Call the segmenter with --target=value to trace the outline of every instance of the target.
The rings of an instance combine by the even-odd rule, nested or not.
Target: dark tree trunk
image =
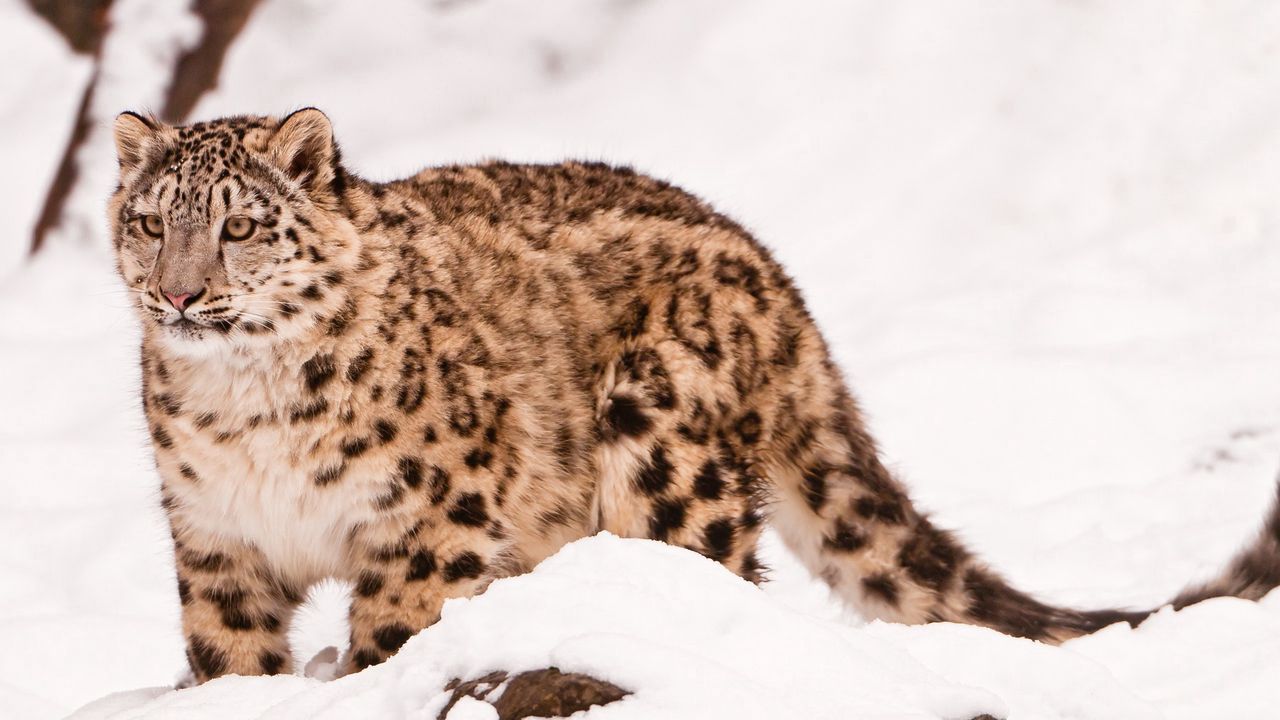
[[[217,86],[217,82],[226,51],[248,21],[259,0],[195,0],[194,11],[204,22],[204,32],[198,44],[185,53],[178,61],[160,118],[166,122],[175,123],[185,120],[203,95]]]
[[[28,0],[30,7],[53,26],[67,41],[75,52],[94,56],[95,67],[81,97],[71,135],[65,147],[53,180],[47,193],[34,229],[30,247],[31,255],[42,247],[46,234],[60,222],[64,202],[79,175],[75,156],[87,137],[90,127],[89,113],[98,75],[98,61],[103,40],[109,29],[108,13],[112,0]]]
[[[51,24],[67,41],[73,50],[82,54],[97,55],[107,28],[107,14],[112,0],[27,0],[30,7],[39,15]]]

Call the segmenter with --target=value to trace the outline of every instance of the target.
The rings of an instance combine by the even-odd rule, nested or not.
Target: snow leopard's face
[[[109,212],[118,269],[134,299],[148,335],[178,353],[200,355],[240,347],[259,346],[302,334],[342,308],[334,288],[343,282],[342,259],[351,256],[356,232],[336,208],[343,180],[329,122],[321,112],[308,108],[280,121],[264,117],[242,117],[173,128],[128,112],[118,117],[115,132],[120,165],[120,184],[111,201]]]

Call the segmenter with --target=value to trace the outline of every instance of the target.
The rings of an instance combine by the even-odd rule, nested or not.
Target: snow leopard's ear
[[[313,197],[329,193],[338,194],[340,188],[335,186],[335,181],[341,177],[341,171],[338,167],[338,153],[330,121],[324,113],[314,108],[306,108],[295,112],[281,121],[275,133],[268,142],[268,153],[275,163],[289,177],[302,185]]]
[[[114,126],[114,139],[119,163],[122,173],[141,164],[155,145],[159,136],[159,128],[157,124],[137,113],[126,111],[117,116]]]

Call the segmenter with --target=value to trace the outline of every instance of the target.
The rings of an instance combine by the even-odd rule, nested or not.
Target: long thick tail
[[[908,623],[948,621],[982,625],[1007,634],[1057,643],[1121,621],[1135,626],[1154,611],[1080,610],[1048,605],[1017,589],[979,561],[950,534],[937,528],[913,506],[902,486],[884,466],[851,398],[840,388],[828,396],[821,392],[800,407],[822,408],[809,416],[798,415],[777,433],[767,471],[774,484],[771,520],[788,546],[847,603],[865,617]],[[1280,584],[1280,501],[1279,497],[1258,540],[1238,555],[1218,579],[1180,594],[1172,603],[1179,608],[1211,597],[1230,596],[1258,599]]]
[[[1252,600],[1258,600],[1280,585],[1280,486],[1263,527],[1254,541],[1236,555],[1219,576],[1208,582],[1188,588],[1178,595],[1171,603],[1177,610],[1213,597],[1236,597]]]

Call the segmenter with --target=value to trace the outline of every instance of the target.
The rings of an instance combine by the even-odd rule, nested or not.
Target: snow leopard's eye
[[[250,236],[256,227],[256,223],[251,219],[238,216],[227,218],[224,222],[222,234],[223,238],[227,240],[242,240]]]
[[[151,237],[159,238],[163,236],[164,232],[164,224],[162,219],[157,215],[144,215],[139,218],[139,224],[144,232]]]

